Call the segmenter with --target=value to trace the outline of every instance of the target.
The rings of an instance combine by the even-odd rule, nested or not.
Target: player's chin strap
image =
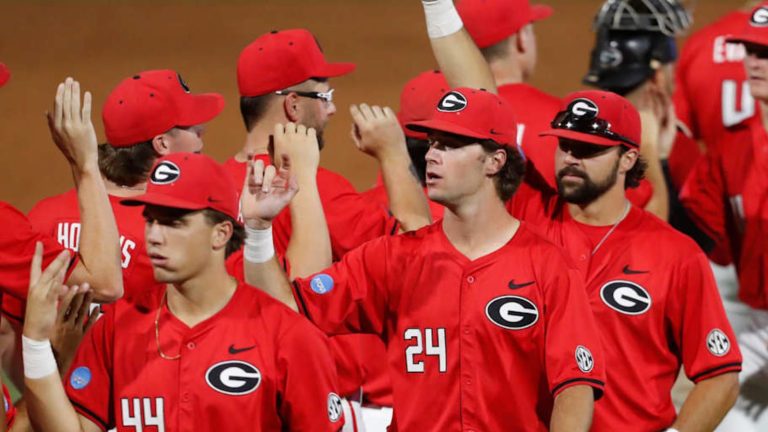
[[[463,28],[463,23],[454,5],[453,0],[422,0],[426,19],[428,35],[432,39],[448,36],[459,31]]]

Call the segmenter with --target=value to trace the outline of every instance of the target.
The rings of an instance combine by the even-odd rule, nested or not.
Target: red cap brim
[[[489,136],[480,134],[476,132],[447,121],[432,119],[434,120],[428,120],[408,123],[405,128],[418,132],[423,132],[427,133],[431,131],[438,131],[466,137],[481,139],[493,139]]]
[[[746,43],[760,45],[764,46],[768,46],[768,35],[761,36],[759,35],[755,35],[744,34],[737,36],[733,36],[726,38],[726,43],[733,44],[742,44]]]
[[[352,72],[356,69],[356,64],[350,63],[328,63],[318,68],[318,69],[313,75],[320,78],[326,78],[342,76],[348,74]]]
[[[553,8],[547,5],[539,4],[535,5],[532,5],[531,8],[530,22],[533,22],[548,18],[552,15],[554,11]]]
[[[209,122],[221,113],[224,107],[224,99],[222,95],[215,93],[207,93],[203,94],[190,94],[188,100],[183,103],[184,110],[180,114],[177,126],[193,126]]]
[[[158,193],[146,193],[138,196],[120,200],[120,203],[125,206],[129,206],[154,205],[163,207],[176,208],[190,210],[201,210],[207,208],[206,206],[202,206],[198,203],[194,203],[180,198]]]
[[[539,136],[550,136],[559,137],[592,144],[609,147],[607,146],[630,145],[622,141],[576,131],[564,129],[550,129],[539,133]]]
[[[11,75],[9,70],[5,64],[1,63],[0,64],[0,87],[1,87],[9,80]]]

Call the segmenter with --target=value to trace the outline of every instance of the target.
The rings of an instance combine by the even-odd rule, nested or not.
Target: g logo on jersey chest
[[[254,366],[248,363],[241,361],[224,361],[216,364],[210,367],[206,373],[206,381],[209,386],[220,393],[237,396],[246,395],[256,390],[259,386],[262,380],[260,371]]]
[[[600,296],[604,303],[611,308],[619,312],[630,315],[638,315],[646,312],[650,309],[652,302],[651,296],[646,289],[635,283],[628,281],[618,280],[606,283],[600,290]]]
[[[533,325],[538,321],[539,315],[538,309],[534,303],[524,297],[507,295],[493,299],[486,305],[486,315],[491,322],[500,327],[511,330],[519,330],[527,328]]]

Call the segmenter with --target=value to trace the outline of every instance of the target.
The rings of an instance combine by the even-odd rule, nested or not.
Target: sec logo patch
[[[730,342],[728,337],[721,330],[716,328],[711,331],[708,335],[706,344],[708,349],[712,354],[716,356],[721,357],[727,354],[730,350]]]
[[[334,423],[341,419],[343,412],[343,403],[340,397],[334,393],[329,393],[327,400],[327,409],[329,420]]]
[[[90,384],[92,377],[91,371],[88,367],[82,366],[75,369],[72,373],[70,377],[70,384],[75,390],[79,390],[85,388]]]
[[[334,281],[332,277],[326,274],[318,274],[312,278],[310,282],[310,286],[313,292],[317,294],[326,294],[333,290],[334,286]]]
[[[576,347],[575,356],[576,362],[579,368],[582,372],[587,373],[592,371],[594,366],[594,360],[590,350],[582,345]]]

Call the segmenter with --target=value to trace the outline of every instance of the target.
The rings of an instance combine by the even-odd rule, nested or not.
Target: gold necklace
[[[603,237],[599,242],[593,249],[590,256],[594,256],[597,251],[603,244],[606,240],[613,232],[621,222],[625,219],[628,214],[631,207],[630,202],[626,201],[624,212]]]
[[[164,353],[161,349],[159,338],[159,320],[163,304],[167,304],[167,291],[165,291],[162,298],[161,303],[157,311],[154,324],[155,324],[155,334],[157,349],[159,355],[162,359],[167,360],[177,360],[181,358],[181,354],[180,353],[175,356],[169,356]]]

